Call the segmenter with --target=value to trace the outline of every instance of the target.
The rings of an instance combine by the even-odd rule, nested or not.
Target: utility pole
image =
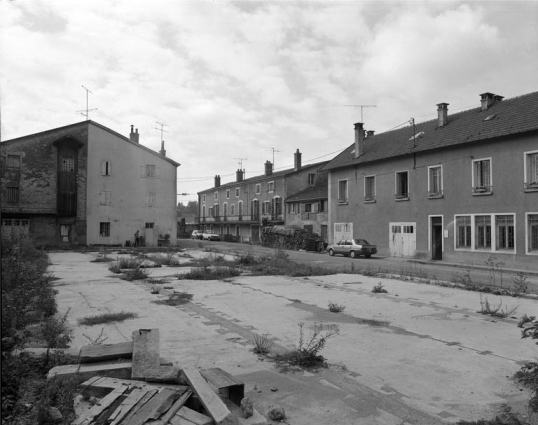
[[[376,107],[376,105],[345,105],[343,106],[352,107],[359,107],[361,110],[361,123],[364,123],[363,118],[363,109],[369,107]]]
[[[83,85],[82,84],[82,88],[86,91],[86,109],[77,111],[76,112],[81,114],[81,115],[85,116],[88,121],[89,119],[89,112],[97,110],[97,108],[91,109],[89,109],[89,105],[88,94],[91,93],[93,94],[90,90]]]

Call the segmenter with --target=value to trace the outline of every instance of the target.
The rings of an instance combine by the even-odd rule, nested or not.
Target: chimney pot
[[[244,170],[240,169],[239,168],[236,172],[236,181],[238,182],[242,182],[244,178]]]
[[[439,103],[438,105],[437,103],[438,110],[437,108],[438,114],[438,127],[442,127],[448,124],[448,103]]]
[[[302,165],[302,155],[298,148],[295,153],[294,156],[294,171],[297,171],[301,169]]]
[[[375,131],[373,130],[368,130],[367,133],[367,137],[369,138],[374,136]]]
[[[273,164],[269,161],[267,160],[265,164],[265,175],[268,176],[272,175],[273,169]]]
[[[138,129],[137,129],[134,131],[133,132],[134,126],[135,125],[131,125],[131,127],[130,140],[136,143],[139,143],[139,138]]]
[[[481,98],[481,110],[484,111],[488,110],[492,105],[496,103],[501,101],[505,97],[498,95],[496,95],[492,93],[488,92],[482,94],[480,94]]]
[[[363,153],[364,145],[363,147],[364,141],[364,134],[363,123],[356,123],[354,124],[355,134],[355,159],[361,156]]]
[[[215,179],[214,177],[215,182],[215,186],[216,188],[220,187],[220,175],[215,175]]]

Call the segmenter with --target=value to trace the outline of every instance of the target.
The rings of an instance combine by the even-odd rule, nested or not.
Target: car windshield
[[[369,245],[369,243],[364,239],[354,239],[354,244],[359,245]]]

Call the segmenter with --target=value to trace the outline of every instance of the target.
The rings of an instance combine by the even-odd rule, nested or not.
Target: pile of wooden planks
[[[141,425],[145,424],[162,425],[206,425],[213,424],[221,425],[236,424],[237,420],[220,397],[228,399],[233,403],[239,405],[244,396],[244,384],[219,368],[214,368],[201,371],[191,366],[177,367],[162,360],[159,351],[159,329],[140,329],[133,332],[133,341],[119,344],[95,345],[83,347],[80,353],[80,364],[55,367],[49,373],[49,378],[65,379],[74,378],[81,382],[78,389],[84,400],[101,400],[81,413],[72,425]]]

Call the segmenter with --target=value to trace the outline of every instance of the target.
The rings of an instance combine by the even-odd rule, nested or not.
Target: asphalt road
[[[314,263],[340,272],[353,269],[361,272],[393,274],[404,276],[449,282],[459,282],[468,274],[474,284],[491,286],[492,280],[490,270],[485,266],[470,266],[463,264],[427,261],[390,257],[374,256],[369,259],[361,257],[356,259],[340,256],[331,257],[328,253],[322,253],[286,250],[291,260],[303,263]],[[251,253],[255,255],[272,255],[275,251],[274,249],[257,245],[210,241],[203,241],[187,239],[182,239],[177,241],[181,247],[211,249],[224,253]],[[495,287],[512,290],[519,270],[502,269],[502,273],[498,270],[494,271]],[[534,271],[522,271],[527,278],[528,288],[527,292],[538,294],[538,269]]]

